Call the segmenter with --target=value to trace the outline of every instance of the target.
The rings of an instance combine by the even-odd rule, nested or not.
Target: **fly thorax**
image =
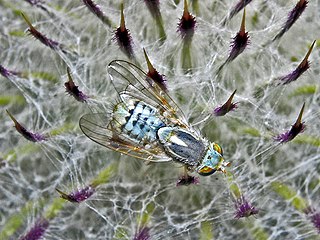
[[[183,129],[176,127],[163,127],[158,130],[157,134],[160,142],[164,149],[166,153],[176,161],[180,162],[193,167],[197,166],[200,162],[202,158],[205,153],[206,146],[205,142],[197,137],[192,133]]]

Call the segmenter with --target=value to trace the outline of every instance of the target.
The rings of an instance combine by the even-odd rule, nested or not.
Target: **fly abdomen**
[[[157,139],[157,130],[166,125],[159,119],[158,114],[157,109],[141,101],[131,99],[126,103],[122,102],[118,104],[114,107],[113,116],[111,123],[113,128],[119,133],[125,134],[132,140],[137,142],[141,142],[143,140],[151,143]]]

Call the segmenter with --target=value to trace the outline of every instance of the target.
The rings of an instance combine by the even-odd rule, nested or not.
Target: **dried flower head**
[[[66,89],[67,93],[68,93],[74,97],[77,101],[82,102],[86,102],[86,101],[89,97],[83,93],[83,92],[78,89],[78,86],[75,85],[71,75],[70,70],[71,69],[67,68],[68,80],[68,82],[65,82],[64,85]]]
[[[294,139],[297,135],[305,130],[306,125],[301,121],[305,105],[305,103],[304,103],[301,109],[298,117],[294,125],[292,125],[291,129],[286,132],[279,135],[274,138],[275,140],[281,143],[289,142],[290,141]]]
[[[307,6],[308,2],[307,0],[299,0],[297,4],[295,6],[289,13],[286,21],[282,28],[282,30],[274,37],[273,41],[282,37],[292,26],[301,15],[303,13]]]
[[[155,82],[162,90],[166,92],[167,90],[166,80],[164,77],[164,75],[160,75],[158,71],[154,68],[148,57],[146,52],[145,49],[143,49],[144,53],[148,68],[148,71],[147,76]],[[150,85],[152,86],[154,85],[152,81],[151,83],[149,79],[147,79]]]
[[[23,136],[28,140],[33,142],[37,142],[41,141],[46,140],[46,137],[44,135],[37,133],[33,133],[29,131],[18,122],[8,110],[6,110],[7,113],[14,123],[15,125],[16,130]]]
[[[310,65],[308,59],[311,53],[316,42],[316,39],[312,44],[307,53],[305,56],[305,57],[294,71],[284,76],[279,78],[279,81],[280,79],[282,85],[284,85],[296,80],[307,70],[309,69]]]
[[[92,186],[88,186],[84,188],[72,193],[68,194],[67,194],[56,188],[56,191],[61,195],[60,197],[70,202],[73,202],[80,203],[84,201],[90,197],[94,194],[95,190]]]
[[[191,39],[194,33],[195,28],[196,24],[196,20],[194,16],[189,13],[188,7],[187,0],[184,0],[184,11],[182,16],[178,24],[178,31],[181,34],[182,38]]]
[[[238,219],[246,217],[246,218],[252,215],[254,215],[258,214],[259,210],[260,209],[255,208],[243,195],[236,200],[235,205],[234,205],[236,210],[235,214],[235,218]]]
[[[140,228],[139,230],[134,236],[133,240],[149,240],[151,239],[150,235],[149,231],[150,233],[150,229],[149,228],[144,226],[145,227]]]
[[[123,9],[123,2],[121,5],[121,12],[120,27],[118,27],[115,31],[114,40],[115,38],[117,42],[120,47],[121,50],[130,58],[134,57],[133,56],[132,39],[130,33],[130,31],[126,28],[125,23],[125,21]]]
[[[29,230],[27,234],[21,237],[20,240],[37,240],[42,239],[46,231],[49,226],[49,221],[43,218],[41,218],[36,221],[33,227]]]
[[[237,90],[235,90],[231,95],[227,101],[221,106],[214,109],[213,114],[216,116],[223,116],[229,112],[230,111],[231,111],[238,107],[237,106],[238,103],[236,103],[232,102],[234,96]]]

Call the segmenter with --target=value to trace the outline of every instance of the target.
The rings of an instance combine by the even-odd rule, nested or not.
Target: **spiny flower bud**
[[[23,13],[21,11],[21,14],[24,19],[28,25],[29,27],[28,31],[31,35],[37,39],[46,46],[54,50],[60,50],[64,51],[63,49],[63,45],[56,41],[52,40],[48,38],[43,34],[36,29],[31,23],[27,16]]]
[[[233,40],[231,43],[231,50],[229,55],[226,61],[222,64],[218,70],[219,73],[225,65],[232,61],[242,53],[245,49],[249,43],[249,37],[248,32],[245,31],[245,21],[246,13],[244,8],[241,24],[240,29],[239,31],[233,39]]]
[[[44,135],[37,133],[33,133],[29,131],[20,124],[7,109],[6,111],[7,113],[14,123],[15,125],[16,130],[23,136],[28,140],[33,142],[37,142],[41,141],[46,140],[46,137]]]
[[[317,230],[320,235],[320,211],[316,211],[314,208],[310,207],[306,209],[305,212],[308,218],[310,219],[314,226]]]
[[[235,208],[236,210],[235,214],[235,218],[238,219],[246,217],[246,218],[252,215],[255,215],[259,213],[259,209],[256,208],[242,195],[235,201]]]
[[[60,197],[70,202],[79,203],[83,202],[84,201],[90,197],[94,194],[95,190],[92,186],[88,186],[75,192],[69,193],[71,194],[67,194],[56,188],[56,191],[61,195]]]
[[[192,176],[187,174],[185,174],[181,176],[178,180],[176,184],[177,187],[182,186],[194,185],[199,184],[200,180],[199,182],[199,177]]]
[[[304,103],[301,109],[298,117],[294,125],[293,124],[290,130],[275,137],[275,141],[277,141],[281,143],[285,143],[290,141],[294,139],[297,135],[305,130],[306,125],[302,121],[302,117],[305,105],[305,103]]]
[[[38,240],[42,239],[46,231],[49,226],[49,221],[43,218],[37,220],[32,228],[24,236],[19,239],[22,240]]]
[[[178,30],[183,38],[191,39],[194,33],[195,28],[196,24],[196,20],[195,17],[190,14],[188,8],[187,0],[184,0],[184,11],[182,16],[178,24]]]
[[[299,1],[291,11],[289,12],[287,20],[284,25],[281,31],[274,37],[273,41],[282,37],[292,26],[301,15],[307,7],[308,1],[304,0],[299,0]]]
[[[86,102],[86,101],[89,97],[83,93],[83,92],[78,89],[78,86],[75,85],[71,75],[70,70],[71,69],[67,68],[68,80],[69,81],[64,83],[67,93],[68,93],[74,97],[77,101],[82,102]]]
[[[229,98],[222,106],[215,108],[213,114],[216,116],[223,116],[229,112],[230,111],[235,110],[233,109],[237,108],[237,103],[233,103],[232,101],[235,94],[237,90],[235,90],[231,95]]]
[[[309,69],[310,65],[309,61],[308,60],[309,57],[315,44],[316,40],[312,43],[312,44],[304,59],[301,62],[295,70],[288,74],[284,76],[279,78],[279,79],[283,85],[287,84],[298,79],[305,71]]]
[[[149,59],[145,50],[146,49],[143,49],[144,53],[148,68],[148,71],[147,76],[153,80],[162,90],[166,92],[167,91],[166,80],[163,75],[160,75],[158,71],[154,68]],[[153,85],[153,84],[148,78],[147,80],[152,87]]]
[[[149,228],[144,226],[145,227],[140,228],[139,230],[134,236],[133,240],[149,240],[151,239],[150,234],[150,230]]]
[[[126,28],[125,23],[123,8],[123,4],[121,4],[121,12],[120,27],[117,28],[115,32],[115,36],[114,39],[116,39],[118,44],[119,45],[121,50],[130,58],[134,57],[133,56],[132,39],[129,30]]]

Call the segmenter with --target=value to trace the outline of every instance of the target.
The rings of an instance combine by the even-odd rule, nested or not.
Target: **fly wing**
[[[113,60],[108,66],[108,71],[111,79],[115,88],[119,94],[125,93],[132,96],[132,97],[140,99],[151,105],[159,110],[161,115],[170,121],[175,125],[185,128],[190,128],[186,120],[184,115],[181,110],[169,95],[165,92],[150,78],[149,78],[145,72],[135,65],[129,62],[122,60]]]
[[[91,114],[87,114],[81,117],[79,124],[81,129],[86,136],[95,142],[101,145],[124,154],[147,161],[152,162],[164,162],[172,160],[163,151],[157,144],[154,144],[147,149],[145,145],[141,143],[134,142],[125,135],[114,131],[110,123],[112,119],[112,115],[107,113],[95,113]]]

